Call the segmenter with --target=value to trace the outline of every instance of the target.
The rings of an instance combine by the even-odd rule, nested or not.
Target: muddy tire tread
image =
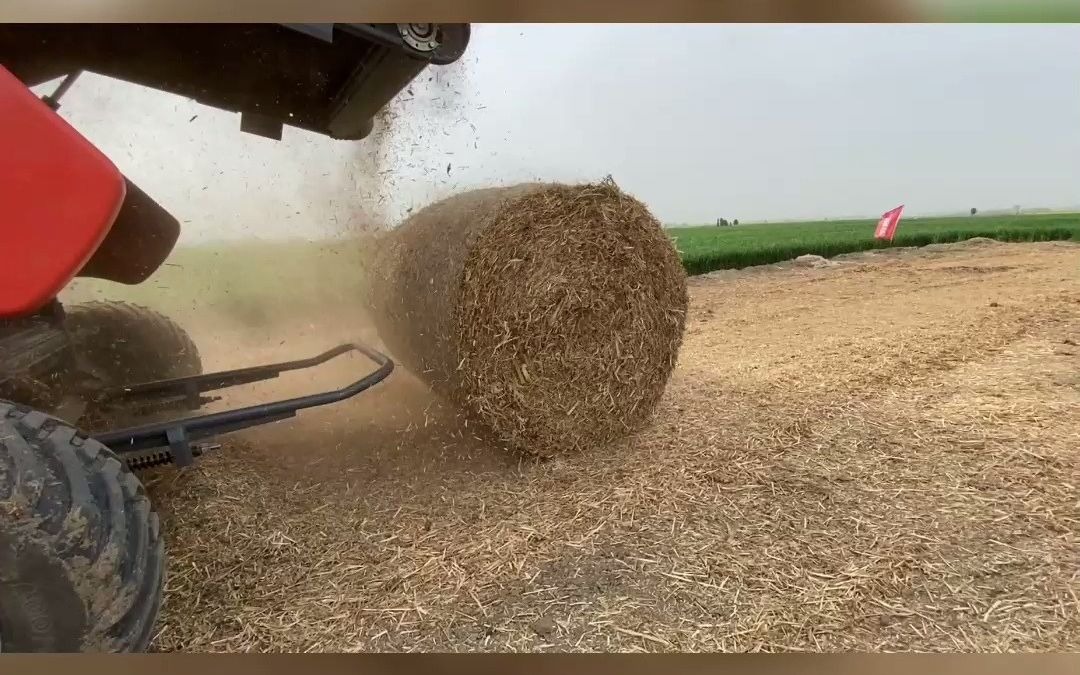
[[[65,651],[143,651],[148,647],[161,602],[165,568],[164,544],[159,521],[140,482],[110,450],[61,421],[15,404],[0,401],[0,638],[2,651],[56,652]]]

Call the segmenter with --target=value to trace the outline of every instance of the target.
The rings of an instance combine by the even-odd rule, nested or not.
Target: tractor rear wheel
[[[102,302],[96,301],[65,308],[65,325],[70,337],[73,350],[80,362],[107,386],[114,387],[201,374],[203,370],[198,349],[184,329],[167,317],[149,308],[126,302],[114,301]],[[94,431],[105,426],[129,423],[131,415],[91,405],[83,419],[82,425]],[[139,416],[139,421],[152,421]]]
[[[158,519],[140,482],[110,450],[56,418],[0,400],[0,652],[144,651],[150,642],[161,602],[165,564],[164,549]]]

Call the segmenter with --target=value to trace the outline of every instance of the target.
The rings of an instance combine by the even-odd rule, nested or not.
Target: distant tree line
[[[738,218],[730,221],[724,218],[718,218],[716,222],[716,226],[719,227],[735,226],[739,225]]]

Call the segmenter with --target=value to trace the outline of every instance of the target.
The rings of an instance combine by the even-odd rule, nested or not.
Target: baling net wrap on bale
[[[456,405],[495,440],[524,452],[545,455],[605,445],[642,427],[653,413],[676,361],[683,334],[687,304],[686,277],[673,244],[644,205],[607,182],[586,185],[530,184],[465,192],[426,207],[408,218],[382,242],[370,275],[374,319],[384,342],[396,358]]]

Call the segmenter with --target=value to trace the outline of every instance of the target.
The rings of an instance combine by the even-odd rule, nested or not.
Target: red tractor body
[[[0,199],[3,209],[3,238],[0,247],[0,320],[32,314],[51,302],[92,257],[109,232],[123,204],[126,192],[125,180],[113,163],[6,69],[0,66]]]

